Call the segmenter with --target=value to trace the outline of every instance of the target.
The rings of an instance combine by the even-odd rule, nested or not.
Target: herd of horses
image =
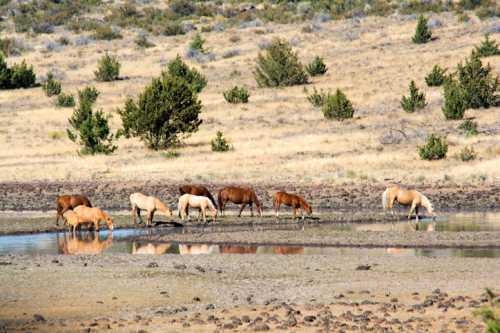
[[[240,206],[238,217],[241,216],[243,210],[249,204],[251,216],[253,216],[253,208],[254,204],[259,216],[262,216],[262,206],[254,190],[247,187],[228,186],[218,191],[217,203],[206,187],[199,185],[184,185],[179,188],[180,196],[178,200],[178,215],[182,221],[189,218],[189,208],[198,209],[198,222],[201,217],[206,224],[207,211],[210,213],[214,223],[219,209],[223,217],[227,203],[231,202]],[[94,230],[99,231],[99,222],[105,222],[109,230],[113,230],[113,219],[100,208],[93,207],[89,199],[82,195],[63,195],[56,198],[57,207],[56,224],[58,226],[60,217],[73,233],[83,225],[93,226]],[[397,186],[387,187],[382,196],[382,203],[384,210],[390,209],[393,215],[394,202],[404,206],[410,206],[407,220],[410,220],[413,213],[415,213],[417,223],[419,218],[419,208],[423,206],[431,216],[435,216],[430,200],[420,192],[413,189],[407,189]],[[135,225],[138,219],[142,223],[141,213],[142,209],[147,212],[146,226],[151,226],[155,212],[160,212],[168,216],[173,216],[172,210],[159,199],[153,196],[148,196],[137,192],[130,195],[130,200],[132,221]],[[304,220],[304,211],[311,216],[312,212],[311,206],[302,196],[280,191],[273,195],[273,206],[277,218],[282,204],[291,207],[293,212],[293,219],[297,218],[297,211]]]

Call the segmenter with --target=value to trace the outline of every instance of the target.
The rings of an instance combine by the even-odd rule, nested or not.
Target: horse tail
[[[388,208],[389,190],[389,188],[388,188],[383,192],[382,197],[382,205],[384,210]]]
[[[429,199],[424,195],[421,193],[417,191],[421,197],[421,205],[426,208],[429,214],[434,214],[433,210],[433,206]]]

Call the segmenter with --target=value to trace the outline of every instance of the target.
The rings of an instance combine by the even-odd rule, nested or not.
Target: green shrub
[[[59,81],[55,80],[52,73],[48,73],[46,82],[42,85],[42,87],[48,97],[50,97],[54,95],[59,95],[61,92],[61,84]]]
[[[182,26],[179,22],[166,22],[161,29],[161,34],[168,36],[182,35],[186,33],[185,32]]]
[[[79,106],[74,110],[72,115],[69,120],[71,128],[66,131],[70,140],[77,143],[81,146],[80,153],[84,155],[89,154],[109,154],[116,150],[118,147],[112,144],[116,136],[112,134],[108,123],[109,117],[104,114],[102,110],[94,112],[92,108],[94,101],[84,93],[79,92]]]
[[[479,46],[476,46],[473,52],[476,56],[481,57],[487,57],[491,56],[500,55],[500,50],[498,45],[495,40],[488,39],[490,35],[486,34],[484,39]]]
[[[465,147],[459,152],[459,156],[460,160],[465,162],[473,160],[476,158],[476,154],[473,148],[471,147]]]
[[[500,333],[500,297],[494,294],[490,289],[486,289],[486,295],[488,299],[488,304],[483,306],[478,310],[473,313],[481,318],[486,326],[485,333]]]
[[[240,103],[247,103],[250,95],[248,91],[245,87],[241,87],[235,86],[234,87],[224,92],[223,95],[226,101],[229,103],[235,104]]]
[[[330,95],[326,93],[322,90],[318,91],[314,86],[313,91],[310,95],[307,96],[307,100],[315,107],[322,107],[325,102],[326,98]]]
[[[419,146],[418,151],[420,158],[424,160],[437,160],[445,158],[448,150],[448,145],[445,138],[432,134],[428,137],[424,146]]]
[[[450,80],[445,83],[444,88],[444,104],[442,110],[444,115],[446,119],[462,119],[464,114],[467,107],[464,90],[459,84],[456,80]]]
[[[99,61],[98,66],[98,70],[94,72],[96,80],[101,81],[107,82],[117,80],[119,76],[119,72],[121,66],[116,57],[110,55],[106,53]]]
[[[150,48],[155,46],[155,44],[148,40],[146,35],[139,35],[134,41],[134,42],[138,47],[143,48]]]
[[[316,56],[311,63],[309,63],[306,67],[307,72],[312,76],[322,75],[326,73],[328,69],[327,70],[327,66],[324,63],[322,58],[318,56]]]
[[[9,89],[10,87],[10,83],[11,71],[7,64],[5,60],[2,52],[0,52],[0,90],[5,89]]]
[[[86,86],[85,88],[79,91],[78,90],[78,94],[79,100],[87,100],[93,103],[96,101],[98,96],[99,96],[99,92],[97,90],[94,86]]]
[[[24,60],[19,64],[14,64],[11,69],[11,85],[16,88],[27,88],[35,86],[36,76],[33,71],[33,67],[31,66],[28,67]]]
[[[308,83],[308,77],[303,67],[298,58],[297,53],[293,51],[289,43],[284,40],[279,39],[275,39],[267,49],[264,54],[260,53],[257,60],[257,65],[254,73],[256,81],[259,87],[267,87],[290,86]]]
[[[170,150],[171,151],[162,152],[161,154],[164,158],[168,159],[172,159],[176,158],[180,156],[180,153],[176,151]]]
[[[206,78],[194,68],[189,68],[186,63],[184,63],[178,54],[177,57],[173,60],[168,63],[167,70],[168,74],[174,76],[184,79],[189,85],[192,90],[197,93],[201,92],[207,84]]]
[[[56,100],[56,106],[61,107],[74,107],[75,105],[75,100],[73,95],[71,94],[66,94],[63,92],[59,93]]]
[[[217,152],[225,152],[230,150],[230,146],[228,140],[224,137],[222,132],[221,131],[217,131],[216,136],[211,142],[212,151]]]
[[[354,109],[351,102],[347,98],[345,94],[339,89],[337,89],[335,94],[332,95],[328,94],[326,98],[322,107],[322,111],[326,119],[331,119],[342,120],[352,118],[354,114]]]
[[[458,128],[459,130],[463,131],[466,136],[473,136],[478,134],[477,125],[478,124],[470,119],[467,119],[461,123]]]
[[[140,95],[136,104],[130,97],[127,101],[124,108],[119,110],[123,126],[122,133],[127,137],[138,137],[147,144],[148,147],[157,150],[174,146],[179,143],[181,137],[197,131],[202,121],[199,117],[202,105],[189,83],[181,77],[174,76],[164,71],[159,78],[153,79],[150,85],[148,85]]]
[[[419,44],[426,43],[431,40],[432,34],[430,30],[427,25],[427,21],[429,21],[422,15],[418,16],[418,21],[416,29],[415,34],[412,38],[412,42]]]
[[[425,78],[426,83],[429,87],[436,86],[440,86],[444,83],[447,78],[446,71],[448,70],[442,68],[438,65],[434,65],[432,70]]]
[[[404,110],[411,113],[418,109],[423,109],[426,105],[425,98],[425,94],[420,92],[416,85],[412,79],[409,86],[409,97],[403,96],[400,104]]]
[[[100,25],[95,28],[94,32],[93,37],[98,40],[109,40],[120,39],[123,37],[119,31],[114,30],[111,26],[107,25]]]
[[[472,54],[466,61],[464,66],[460,63],[458,64],[456,74],[459,82],[464,91],[466,104],[467,108],[472,108],[474,109],[483,107],[488,108],[491,106],[495,106],[499,101],[499,97],[496,93],[500,85],[499,77],[493,77],[491,65],[483,66],[479,57]]]
[[[169,6],[172,11],[180,16],[189,16],[195,13],[196,9],[196,6],[191,2],[193,1],[185,0],[172,0],[169,2]]]
[[[205,41],[202,37],[201,34],[197,33],[194,37],[190,44],[190,47],[191,49],[199,51],[201,53],[205,53],[204,45]]]

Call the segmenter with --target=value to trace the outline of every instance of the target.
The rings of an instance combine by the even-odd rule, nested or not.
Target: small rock
[[[355,269],[358,270],[369,270],[371,269],[371,265],[360,265]]]
[[[175,264],[172,266],[176,269],[182,270],[187,269],[187,266],[184,264]]]
[[[196,296],[196,297],[193,298],[193,301],[196,302],[201,302],[201,299],[200,298]]]
[[[205,309],[207,310],[211,310],[215,309],[215,305],[213,304],[208,304]]]
[[[33,316],[35,320],[35,321],[40,322],[46,322],[46,320],[43,315],[39,314],[34,314]]]
[[[145,267],[150,268],[158,268],[159,266],[156,262],[152,262],[150,263]]]
[[[307,322],[312,322],[316,320],[316,316],[312,315],[308,315],[304,317],[304,321]]]
[[[195,269],[203,273],[207,272],[206,271],[204,268],[198,265],[194,267],[196,268]]]

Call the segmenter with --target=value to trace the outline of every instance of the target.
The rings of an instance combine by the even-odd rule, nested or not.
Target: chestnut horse
[[[297,214],[297,210],[300,210],[302,219],[304,219],[303,211],[306,211],[310,216],[312,213],[312,209],[310,205],[301,197],[297,195],[291,194],[284,192],[278,192],[274,194],[273,204],[276,214],[278,218],[279,214],[280,205],[283,204],[287,206],[291,206],[293,209],[293,218],[295,219]]]
[[[57,197],[56,202],[57,209],[56,222],[57,226],[59,221],[60,216],[66,222],[63,215],[67,210],[73,209],[78,206],[81,205],[89,207],[93,207],[92,206],[88,198],[82,195],[63,195]]]
[[[91,208],[81,205],[72,210],[78,215],[79,223],[94,223],[95,231],[99,231],[99,222],[102,221],[106,222],[109,230],[112,231],[113,229],[113,221],[109,215],[105,212],[98,208]]]
[[[242,204],[238,215],[238,218],[247,204],[250,204],[251,216],[253,216],[253,204],[255,204],[260,216],[262,216],[262,210],[261,205],[254,191],[250,188],[236,187],[230,186],[223,189],[219,191],[218,196],[219,209],[220,209],[222,215],[224,215],[224,210],[227,202],[230,201],[236,204]]]
[[[216,209],[218,208],[215,200],[207,188],[203,186],[199,185],[184,185],[179,187],[179,190],[181,195],[185,194],[189,194],[199,196],[204,196],[210,199],[212,203],[215,207]]]
[[[407,206],[411,206],[410,210],[408,214],[408,220],[410,220],[413,213],[415,210],[416,218],[417,223],[419,219],[418,210],[420,206],[426,208],[427,212],[434,217],[433,206],[429,199],[421,193],[415,190],[411,190],[402,188],[398,186],[393,186],[387,188],[382,195],[382,202],[384,210],[390,209],[392,214],[394,214],[393,206],[395,201],[402,205]]]

